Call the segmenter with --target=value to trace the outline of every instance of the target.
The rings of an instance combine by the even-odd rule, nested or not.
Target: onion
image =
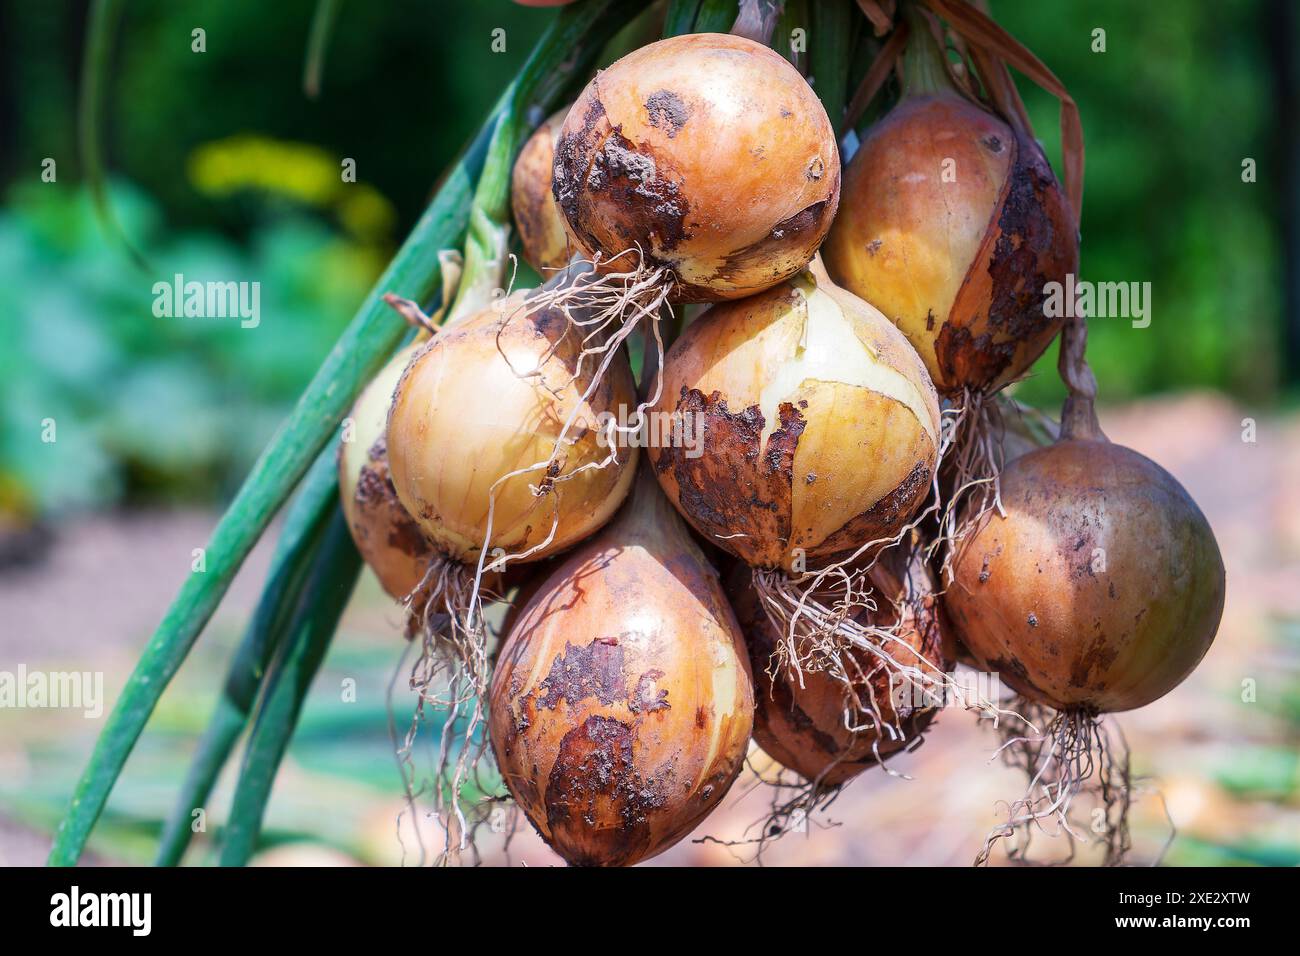
[[[565,860],[576,865],[631,865],[663,851],[687,834],[721,801],[741,770],[751,730],[754,704],[750,672],[739,629],[712,567],[645,472],[631,501],[606,531],[583,545],[544,582],[521,611],[503,647],[491,684],[490,740],[505,783],[538,832]]]
[[[502,307],[489,309],[440,334],[414,356],[401,379],[389,414],[387,434],[391,476],[399,500],[443,554],[459,562],[477,561],[483,549],[501,549],[518,559],[538,560],[574,544],[597,529],[614,513],[632,483],[636,448],[619,453],[603,445],[597,420],[634,404],[635,390],[625,356],[617,355],[599,385],[587,396],[593,380],[591,367],[579,369],[577,336],[566,335],[567,319],[548,311],[524,313],[524,295],[516,292]],[[557,453],[556,443],[570,421],[580,424]]]
[[[792,570],[852,552],[865,542],[895,536],[929,492],[934,476],[939,444],[939,410],[934,389],[918,357],[898,331],[872,306],[839,288],[817,266],[745,301],[716,305],[686,328],[665,359],[663,393],[655,410],[662,416],[680,415],[682,440],[652,444],[648,450],[665,493],[697,531],[753,567]],[[703,447],[691,447],[698,428]]]
[[[1212,530],[1193,500],[1168,472],[1133,450],[1108,442],[1100,435],[1073,432],[1052,445],[1017,458],[1001,473],[1004,517],[992,515],[961,549],[954,563],[955,579],[945,598],[962,641],[986,670],[997,671],[1018,693],[1059,710],[1080,709],[1093,713],[1124,711],[1143,706],[1169,693],[1190,674],[1214,640],[1224,603],[1224,567]]]
[[[522,148],[513,169],[511,187],[511,205],[526,261],[540,274],[562,268],[568,263],[571,252],[571,244],[565,229],[565,222],[552,193],[552,172],[555,148],[568,107],[552,116],[535,131]]]
[[[994,671],[1032,705],[1057,711],[1043,739],[1014,738],[1032,782],[1025,797],[1013,805],[1009,820],[990,835],[979,861],[986,860],[995,840],[1054,814],[1067,826],[1070,804],[1094,774],[1106,818],[1107,863],[1118,862],[1127,848],[1128,757],[1116,758],[1117,745],[1098,721],[1098,715],[1139,708],[1169,693],[1195,669],[1215,637],[1224,605],[1226,573],[1210,524],[1181,485],[1164,469],[1133,450],[1109,442],[1099,428],[1093,406],[1096,384],[1083,358],[1086,332],[1082,320],[1073,320],[1062,342],[1060,367],[1069,390],[1057,442],[1016,459],[1001,473],[1001,514],[989,511],[957,550],[945,601],[960,641],[984,669]]]
[[[801,679],[773,661],[783,635],[772,625],[748,576],[740,566],[728,576],[728,590],[751,656],[756,701],[754,738],[765,752],[818,788],[834,788],[907,746],[913,745],[936,714],[937,697],[922,696],[927,680],[937,682],[951,664],[951,648],[945,639],[942,611],[929,574],[918,552],[906,565],[900,549],[894,549],[870,571],[873,584],[890,598],[880,612],[858,611],[860,621],[893,630],[897,641],[886,647],[899,666],[921,672],[921,683],[899,682],[898,667],[888,667],[868,651],[847,647],[837,665],[851,676],[838,680],[828,671],[809,671]]]
[[[738,36],[696,33],[663,40],[634,51],[597,74],[572,106],[561,132],[554,169],[554,194],[582,251],[609,261],[638,246],[648,269],[663,270],[676,301],[711,301],[744,297],[769,287],[803,268],[826,235],[837,206],[840,174],[834,130],[816,95],[794,67],[770,48]]]
[[[906,91],[897,106],[869,132],[846,170],[841,207],[823,251],[828,271],[841,285],[872,303],[897,324],[923,358],[938,390],[945,395],[993,392],[1022,375],[1059,332],[1062,320],[1044,314],[1044,285],[1078,269],[1077,226],[1065,196],[1039,146],[998,117],[965,97],[951,84],[929,29],[914,29],[905,57]]]
[[[432,546],[397,498],[389,473],[385,431],[388,411],[395,388],[410,358],[422,345],[416,342],[399,351],[360,394],[350,414],[354,429],[350,440],[339,443],[338,463],[341,504],[355,544],[387,593],[398,600],[404,599],[421,583],[433,552]]]

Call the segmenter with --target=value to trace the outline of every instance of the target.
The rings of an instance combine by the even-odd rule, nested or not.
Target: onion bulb
[[[565,317],[548,310],[525,312],[523,293],[516,293],[500,307],[490,308],[439,334],[413,357],[398,385],[388,420],[387,439],[391,477],[400,502],[444,555],[462,563],[476,561],[485,547],[535,561],[575,544],[601,526],[616,511],[632,482],[637,450],[605,447],[597,422],[605,415],[617,417],[636,400],[632,377],[625,357],[618,354],[590,395],[584,396],[593,381],[591,364],[578,368],[579,344]]]
[[[797,677],[779,663],[775,654],[783,635],[772,625],[748,576],[738,565],[728,577],[728,592],[745,636],[755,682],[755,739],[765,752],[818,788],[836,787],[906,747],[913,745],[933,718],[941,698],[937,686],[951,663],[951,650],[945,639],[941,607],[927,568],[917,552],[909,563],[900,549],[891,549],[869,572],[873,585],[889,598],[877,613],[859,608],[861,621],[892,630],[896,639],[885,646],[898,665],[891,668],[867,651],[847,646],[838,663],[849,679],[837,679],[828,671],[808,671]],[[899,668],[915,669],[921,676],[918,684],[899,679]]]
[[[1016,458],[1002,473],[1001,496],[1005,517],[993,513],[959,551],[945,601],[963,643],[985,669],[995,671],[1020,694],[1059,710],[1080,709],[1096,714],[1139,708],[1169,693],[1191,673],[1214,639],[1223,609],[1225,581],[1223,561],[1207,520],[1181,485],[1163,468],[1133,450],[1108,442],[1099,433],[1063,436],[1057,443]]]
[[[580,547],[540,586],[519,614],[503,646],[492,680],[489,721],[491,742],[504,782],[537,831],[565,860],[574,865],[630,865],[660,853],[691,831],[722,799],[742,768],[752,725],[754,701],[747,657],[735,618],[714,571],[651,479],[643,475],[629,504],[606,530]]]
[[[774,285],[803,268],[825,237],[838,203],[840,171],[834,130],[820,102],[798,70],[768,47],[736,35],[696,34],[663,39],[630,53],[596,75],[570,109],[559,138],[554,169],[554,194],[582,253],[608,261],[639,247],[642,267],[660,275],[676,301],[712,301],[744,297]]]
[[[872,306],[837,286],[815,265],[758,296],[714,306],[686,329],[667,355],[658,414],[682,422],[680,441],[652,443],[648,450],[664,492],[703,537],[758,568],[795,570],[852,552],[863,543],[896,535],[931,489],[938,454],[940,421],[936,394],[922,363],[902,335]]]
[[[1191,673],[1214,641],[1224,605],[1226,572],[1211,527],[1191,497],[1167,471],[1135,451],[1109,442],[1099,429],[1093,405],[1097,385],[1083,357],[1086,327],[1079,319],[1072,320],[1062,341],[1060,368],[1069,390],[1056,443],[1016,458],[1001,474],[1001,512],[986,511],[956,551],[945,599],[958,638],[983,669],[996,672],[1029,703],[1031,715],[1045,708],[1057,711],[1042,737],[1020,749],[1031,782],[1025,797],[1012,805],[1008,821],[991,834],[977,863],[986,860],[995,840],[1054,815],[1067,825],[1071,801],[1094,779],[1107,826],[1091,828],[1103,834],[1107,863],[1119,863],[1127,847],[1128,759],[1113,752],[1124,743],[1107,732],[1098,715],[1139,708],[1169,693]]]
[[[552,116],[535,131],[520,151],[513,169],[511,187],[511,205],[526,261],[540,274],[563,268],[569,261],[571,249],[563,218],[552,192],[552,172],[556,145],[568,107]]]
[[[846,169],[841,207],[823,251],[828,271],[841,285],[872,303],[900,328],[924,360],[938,390],[946,395],[993,392],[1022,375],[1059,332],[1062,320],[1045,315],[1045,285],[1078,270],[1077,225],[1066,198],[1039,146],[988,110],[966,98],[952,85],[928,28],[914,29],[904,58],[904,97],[868,134]]]
[[[422,346],[416,342],[399,351],[362,392],[351,411],[352,432],[339,446],[338,466],[341,503],[348,526],[360,554],[375,574],[384,590],[395,599],[403,600],[420,584],[433,554],[432,545],[398,499],[390,477],[386,441],[386,421],[395,388],[410,358]]]

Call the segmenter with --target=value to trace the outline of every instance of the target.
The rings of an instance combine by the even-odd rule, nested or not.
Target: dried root
[[[1030,839],[1039,831],[1053,838],[1064,838],[1066,855],[1050,861],[1046,865],[1063,865],[1073,860],[1078,844],[1100,843],[1104,848],[1103,866],[1121,865],[1131,846],[1128,813],[1134,791],[1127,743],[1117,723],[1083,709],[1057,712],[1038,704],[1022,700],[1017,707],[1033,724],[1046,730],[1027,737],[1016,728],[998,726],[1004,742],[997,752],[1008,766],[1021,770],[1029,780],[1024,796],[1008,805],[1006,821],[991,830],[974,865],[986,865],[997,841],[1006,840],[1009,861],[1022,864],[1041,863],[1030,858]],[[1088,820],[1080,821],[1080,802],[1087,808]]]
[[[439,862],[447,862],[471,846],[476,812],[468,811],[461,797],[467,788],[483,793],[490,792],[495,783],[481,779],[479,764],[486,749],[486,697],[491,675],[487,634],[479,601],[499,599],[494,590],[480,590],[476,569],[440,555],[432,560],[422,582],[407,598],[408,633],[419,642],[419,654],[409,673],[409,687],[417,693],[416,711],[396,754],[407,784],[408,802],[413,810],[415,796],[413,751],[419,732],[429,718],[426,707],[442,713],[433,779],[417,792],[429,794],[446,838]]]
[[[965,388],[961,405],[944,411],[944,425],[939,456],[939,476],[950,491],[939,514],[939,532],[929,545],[928,555],[941,557],[940,570],[945,585],[952,582],[952,562],[962,543],[989,513],[995,510],[1004,515],[1000,497],[1000,477],[1004,464],[1004,424],[1000,407],[995,397]]]

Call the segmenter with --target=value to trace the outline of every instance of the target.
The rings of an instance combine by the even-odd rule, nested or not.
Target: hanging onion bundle
[[[896,328],[867,303],[834,285],[815,262],[811,268],[763,293],[741,301],[716,305],[689,326],[667,355],[657,420],[674,423],[670,433],[647,447],[664,492],[697,531],[750,566],[766,608],[787,633],[781,644],[782,660],[798,668],[824,666],[823,655],[840,649],[854,608],[868,605],[865,565],[884,546],[900,538],[907,523],[932,488],[939,446],[939,411],[934,389],[917,355]]]
[[[556,146],[568,107],[547,119],[524,144],[514,165],[511,182],[511,207],[526,261],[543,276],[552,271],[563,268],[568,262],[572,252],[563,217],[555,200],[552,188],[552,173]]]
[[[1061,369],[1069,388],[1058,442],[1015,459],[1002,474],[1003,517],[991,512],[959,549],[945,600],[959,639],[985,669],[995,671],[1025,699],[1058,712],[1042,741],[1030,751],[1031,792],[1013,807],[1009,822],[991,835],[982,860],[995,840],[1054,814],[1068,829],[1069,805],[1095,770],[1104,803],[1108,862],[1116,862],[1126,847],[1127,761],[1117,761],[1098,715],[1139,708],[1169,693],[1191,673],[1214,640],[1224,604],[1224,567],[1214,535],[1196,503],[1170,474],[1135,451],[1109,442],[1101,432],[1094,411],[1095,382],[1083,359],[1083,324],[1071,325],[1062,344]]]
[[[489,723],[492,746],[505,784],[540,835],[573,865],[631,865],[661,852],[682,838],[721,801],[741,770],[751,730],[754,702],[748,662],[739,630],[715,572],[644,469],[631,501],[603,533],[583,545],[540,586],[516,618],[493,674]]]
[[[837,282],[872,303],[897,325],[923,358],[938,391],[960,410],[951,453],[958,489],[975,488],[981,507],[967,510],[972,521],[997,499],[996,407],[986,398],[1023,375],[1061,329],[1062,318],[1050,316],[1044,306],[1045,286],[1078,270],[1077,218],[1030,131],[991,112],[954,84],[926,20],[913,9],[903,64],[905,82],[902,100],[869,132],[847,169],[841,207],[824,249],[827,269]],[[949,539],[961,537],[953,500],[946,529]]]
[[[944,633],[946,622],[930,574],[918,550],[909,561],[902,547],[888,550],[869,572],[872,584],[883,597],[879,610],[856,609],[856,622],[891,636],[869,650],[850,646],[838,654],[829,670],[794,675],[775,661],[782,635],[772,624],[744,566],[737,566],[728,577],[728,592],[747,642],[755,684],[755,740],[768,754],[811,784],[810,794],[798,800],[806,811],[825,788],[835,788],[918,740],[944,701],[944,673],[950,668],[952,651]],[[787,800],[780,812],[788,816],[792,808]]]

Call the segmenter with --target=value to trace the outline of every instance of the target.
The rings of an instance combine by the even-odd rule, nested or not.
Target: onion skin
[[[393,598],[401,600],[419,585],[434,553],[433,547],[398,499],[389,474],[385,429],[388,410],[394,390],[410,358],[421,346],[414,342],[396,354],[359,396],[350,415],[354,424],[353,440],[340,443],[338,458],[339,482],[341,503],[350,532],[361,556],[374,572],[384,590]]]
[[[1059,710],[1079,709],[1096,713],[1133,710],[1166,695],[1192,672],[1215,639],[1225,597],[1224,567],[1213,533],[1197,505],[1171,475],[1138,453],[1103,440],[1068,439],[1014,460],[1001,475],[1001,499],[1007,518],[991,515],[959,552],[945,602],[960,640],[985,670],[997,671],[1018,693]],[[1097,548],[1104,549],[1105,571],[1093,564]]]
[[[598,415],[635,407],[635,389],[626,359],[614,361],[588,401],[581,402],[596,363],[587,360],[581,375],[574,379],[580,343],[563,316],[550,309],[524,315],[524,293],[517,293],[500,308],[490,308],[441,333],[412,358],[394,396],[387,429],[390,472],[399,500],[442,553],[461,562],[476,561],[486,538],[491,486],[503,475],[549,458],[569,413],[579,411],[558,477],[610,456],[594,428]],[[555,485],[557,493],[536,497],[530,489],[546,478],[542,468],[508,479],[497,486],[490,547],[517,553],[544,543],[558,518],[554,540],[528,557],[536,561],[572,545],[601,527],[617,509],[632,484],[638,452],[620,448],[618,461]],[[522,377],[538,370],[542,378]]]
[[[871,130],[846,170],[841,208],[823,250],[828,271],[837,282],[873,304],[898,325],[923,358],[939,392],[952,396],[966,389],[991,393],[1021,376],[1059,332],[1063,319],[1044,315],[1044,286],[1078,270],[1077,227],[1063,192],[1037,145],[1018,136],[1008,124],[954,92],[907,96]],[[949,158],[956,181],[941,181]]]
[[[541,275],[562,268],[568,263],[572,250],[564,220],[552,193],[552,172],[556,145],[568,108],[552,116],[535,131],[522,148],[513,169],[511,188],[511,205],[526,261]]]
[[[747,300],[715,306],[686,328],[665,359],[663,391],[656,410],[662,414],[677,412],[703,422],[703,453],[692,458],[687,447],[652,447],[647,450],[666,495],[704,537],[755,567],[791,569],[801,555],[810,565],[898,532],[930,490],[936,468],[940,425],[937,397],[919,358],[900,333],[872,306],[832,284],[815,268]]]
[[[884,722],[901,725],[906,737],[897,740],[870,730],[851,731],[846,725],[846,687],[824,672],[804,671],[801,681],[776,664],[773,656],[782,637],[764,612],[747,568],[737,565],[728,576],[727,589],[747,642],[755,685],[754,738],[764,752],[805,779],[828,788],[841,785],[878,763],[877,753],[884,758],[907,747],[931,724],[937,708],[913,706],[910,701],[896,709],[897,696],[911,692],[891,687],[890,674],[883,670],[856,685],[859,694],[866,699],[873,690]],[[918,557],[902,574],[892,553],[870,572],[873,586],[890,596],[906,592],[912,601],[905,606],[903,627],[898,636],[918,653],[908,653],[895,645],[892,652],[901,665],[931,670],[921,658],[945,672],[950,669],[955,649],[947,632],[947,620],[927,569]],[[849,650],[864,673],[870,673],[876,663],[869,653]],[[892,614],[858,615],[863,621],[889,627],[898,619]]]
[[[713,301],[740,298],[768,288],[804,267],[826,235],[838,204],[840,173],[835,135],[821,103],[798,71],[771,49],[739,36],[693,33],[652,43],[631,53],[596,75],[572,106],[561,132],[554,169],[554,195],[582,252],[610,258],[639,245],[649,266],[670,268],[676,277],[676,301]]]
[[[581,546],[533,595],[519,615],[503,647],[492,681],[489,722],[492,746],[505,783],[540,835],[573,865],[631,865],[663,851],[691,831],[719,803],[741,770],[752,728],[754,701],[748,661],[737,623],[714,571],[653,483],[646,478],[619,520],[595,539]]]

